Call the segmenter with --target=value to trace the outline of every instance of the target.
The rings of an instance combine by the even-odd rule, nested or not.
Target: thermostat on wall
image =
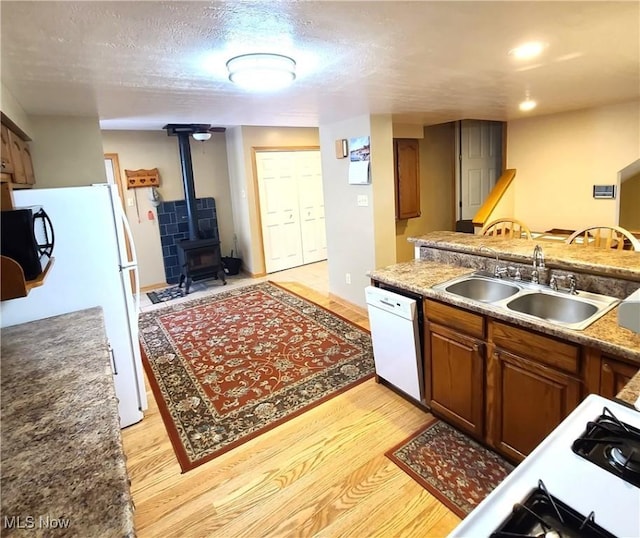
[[[615,199],[615,185],[593,185],[593,197],[600,199]]]

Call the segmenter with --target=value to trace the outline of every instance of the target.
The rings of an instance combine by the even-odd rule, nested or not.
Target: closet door
[[[299,207],[297,187],[297,179],[295,175],[295,152],[256,152],[256,165],[260,203],[260,209],[266,272],[270,273],[302,265],[303,261],[299,216]]]
[[[326,236],[320,153],[319,150],[300,150],[296,151],[256,151],[256,164],[266,272],[270,273],[326,259]]]
[[[320,156],[320,151],[300,151],[296,153],[298,189],[303,260],[305,264],[323,260],[327,258],[324,203]]]

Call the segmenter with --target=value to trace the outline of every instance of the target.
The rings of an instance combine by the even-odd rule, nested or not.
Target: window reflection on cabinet
[[[416,139],[394,139],[395,186],[396,204],[396,218],[399,220],[417,217],[421,216],[420,205],[420,185],[419,162],[419,141]]]

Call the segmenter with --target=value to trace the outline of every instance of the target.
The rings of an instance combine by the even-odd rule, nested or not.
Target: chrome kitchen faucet
[[[539,283],[539,270],[545,268],[545,260],[543,250],[541,246],[538,244],[534,247],[533,256],[533,268],[531,276],[531,282],[536,284]]]

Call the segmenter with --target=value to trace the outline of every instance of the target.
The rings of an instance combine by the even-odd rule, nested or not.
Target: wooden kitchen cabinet
[[[491,351],[487,367],[487,429],[486,442],[514,461],[521,461],[579,404],[582,392],[581,367],[581,354],[579,346],[491,319],[488,324],[488,339]]]
[[[13,162],[11,154],[11,144],[9,138],[9,130],[5,125],[1,125],[0,130],[1,150],[1,174],[13,174]]]
[[[488,385],[491,391],[490,404],[487,408],[490,427],[487,441],[496,449],[514,461],[521,461],[580,403],[581,381],[564,373],[500,349],[496,348],[488,360]]]
[[[638,365],[610,355],[594,347],[583,346],[564,339],[525,328],[462,308],[430,299],[424,299],[424,383],[425,401],[434,414],[490,446],[514,462],[521,461],[578,406],[583,397],[591,393],[597,393],[606,398],[614,398],[638,371]]]
[[[10,149],[10,153],[13,167],[12,182],[20,184],[26,184],[27,180],[23,163],[23,140],[11,131],[8,131],[8,136]]]
[[[425,303],[425,344],[425,398],[433,413],[444,418],[448,422],[480,439],[484,433],[484,412],[485,344],[481,339],[484,327],[482,317],[451,306],[428,300]]]
[[[33,168],[33,164],[30,146],[29,146],[28,142],[22,140],[21,142],[22,150],[21,154],[23,167],[26,181],[25,180],[26,184],[31,185],[35,185],[35,176]]]
[[[2,181],[10,183],[13,188],[21,188],[30,187],[35,184],[35,177],[32,156],[27,135],[23,132],[8,118],[4,114],[0,114],[2,122],[0,131],[1,147],[2,168],[0,173]]]
[[[609,356],[603,354],[601,360],[600,395],[606,398],[614,398],[638,371],[638,367]]]
[[[396,204],[396,219],[400,220],[417,217],[421,216],[420,205],[420,185],[419,162],[419,141],[416,139],[394,139],[395,186]]]

